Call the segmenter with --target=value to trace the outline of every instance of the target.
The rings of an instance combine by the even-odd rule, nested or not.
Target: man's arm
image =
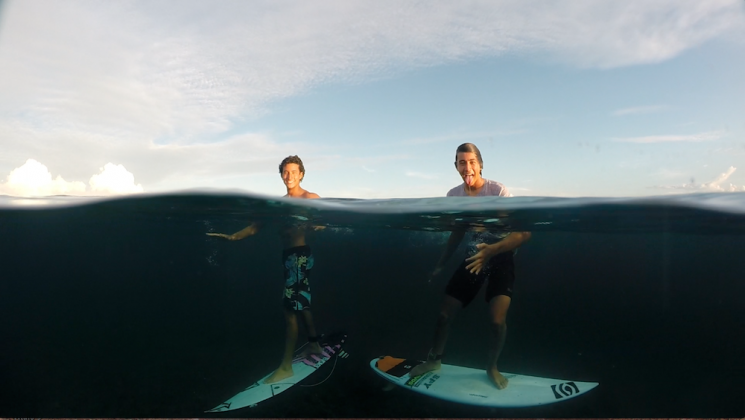
[[[209,236],[220,237],[233,241],[236,240],[240,240],[253,235],[258,232],[258,227],[256,223],[253,223],[242,230],[235,233],[229,235],[220,233],[205,233]]]
[[[319,199],[320,197],[317,193],[307,192],[303,198],[310,199]],[[313,225],[312,228],[315,231],[325,230],[326,226],[317,225]]]
[[[530,239],[532,235],[530,232],[512,232],[502,240],[493,244],[489,244],[481,243],[476,246],[479,251],[471,257],[465,260],[471,263],[465,267],[472,273],[478,274],[486,263],[493,257],[502,253],[511,251],[519,247]]]

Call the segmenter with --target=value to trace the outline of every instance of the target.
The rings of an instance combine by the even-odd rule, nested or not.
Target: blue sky
[[[728,0],[580,1],[389,2],[385,1],[253,2],[113,2],[4,1],[0,19],[0,194],[21,196],[155,193],[196,189],[238,190],[273,195],[285,193],[276,166],[286,155],[299,154],[307,166],[304,187],[325,197],[387,198],[440,196],[461,181],[453,166],[454,150],[461,142],[475,142],[483,152],[485,177],[505,183],[515,196],[642,196],[692,192],[745,191],[745,2]]]

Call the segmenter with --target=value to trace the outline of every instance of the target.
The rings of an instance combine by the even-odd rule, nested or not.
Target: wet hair
[[[296,155],[292,155],[287,157],[283,159],[279,166],[279,173],[282,174],[284,169],[285,165],[295,163],[293,164],[298,164],[300,173],[305,174],[305,171],[303,163],[301,159]]]
[[[482,174],[483,168],[483,160],[480,151],[476,145],[471,143],[463,143],[456,149],[456,153],[455,160],[454,164],[456,168],[458,164],[457,159],[457,153],[474,153],[479,161],[480,169],[480,175]]]

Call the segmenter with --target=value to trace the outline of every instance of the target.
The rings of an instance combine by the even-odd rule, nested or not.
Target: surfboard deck
[[[326,336],[319,337],[319,341],[324,352],[323,355],[311,355],[306,357],[302,356],[302,348],[297,351],[293,360],[293,376],[271,384],[265,384],[264,380],[274,373],[273,371],[224,402],[205,412],[220,412],[255,406],[259,403],[283,392],[294,386],[318,370],[321,366],[334,357],[343,357],[342,347],[346,339],[346,334],[336,333]]]
[[[422,375],[412,378],[408,372],[422,361],[385,356],[371,360],[370,367],[381,377],[397,385],[428,396],[454,402],[491,407],[528,407],[561,402],[579,396],[596,387],[598,383],[545,378],[501,372],[509,381],[508,387],[500,391],[491,383],[484,370],[443,364],[440,370],[428,372]]]

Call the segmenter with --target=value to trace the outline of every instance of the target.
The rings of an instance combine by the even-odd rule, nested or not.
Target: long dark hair
[[[479,162],[481,170],[480,171],[480,175],[482,175],[483,167],[483,160],[480,151],[476,145],[472,143],[462,143],[456,150],[455,160],[454,164],[457,169],[457,153],[474,153],[476,156]]]

